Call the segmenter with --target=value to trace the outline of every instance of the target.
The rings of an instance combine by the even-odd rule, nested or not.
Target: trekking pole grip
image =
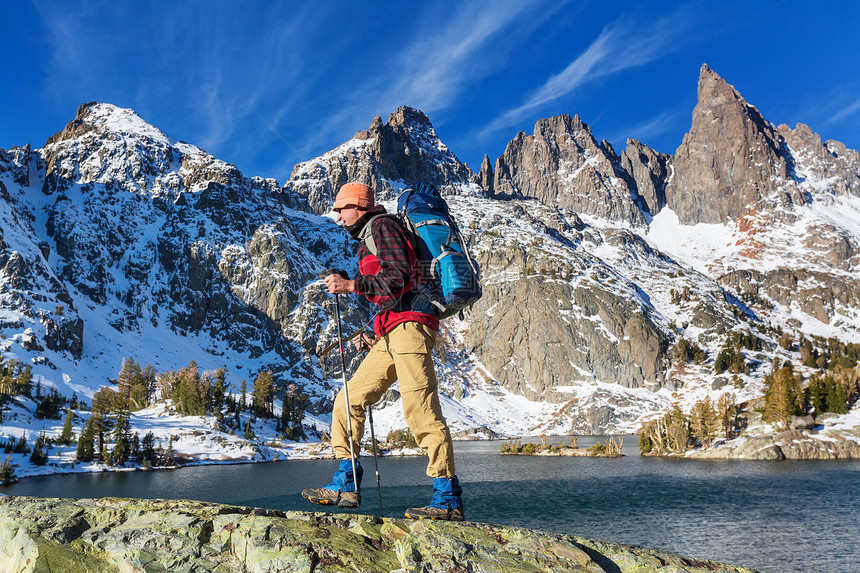
[[[347,272],[341,269],[339,269],[333,268],[326,271],[326,275],[336,274],[347,280],[349,280],[349,276]]]

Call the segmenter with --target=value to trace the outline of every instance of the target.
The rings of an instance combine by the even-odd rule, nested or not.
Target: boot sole
[[[334,500],[330,498],[320,498],[309,496],[302,492],[302,497],[315,504],[322,505],[332,505],[346,509],[356,509],[360,507],[360,499],[357,503],[343,499]]]

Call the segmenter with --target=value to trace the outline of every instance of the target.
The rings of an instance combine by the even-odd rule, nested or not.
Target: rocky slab
[[[232,571],[325,572],[515,572],[711,572],[753,572],[745,568],[692,559],[652,549],[480,523],[450,523],[377,518],[373,516],[277,511],[182,500],[92,499],[49,499],[0,496],[0,563],[3,571],[30,572],[53,571],[228,572]]]

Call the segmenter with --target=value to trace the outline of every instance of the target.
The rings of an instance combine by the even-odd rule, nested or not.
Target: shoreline
[[[568,451],[558,451],[554,452],[544,451],[536,451],[532,453],[524,452],[506,452],[500,453],[500,455],[507,456],[533,456],[556,457],[583,457],[606,458],[616,458],[627,457],[623,454],[619,453],[591,453],[586,449],[579,449]]]
[[[145,472],[167,470],[177,470],[188,467],[274,463],[292,461],[304,461],[330,459],[334,459],[334,454],[329,445],[324,447],[321,452],[306,452],[302,455],[283,457],[277,455],[271,459],[252,459],[239,457],[219,460],[202,458],[192,459],[187,463],[175,463],[171,465],[155,466],[148,466],[138,465],[122,467],[110,466],[100,463],[89,463],[75,469],[54,467],[62,471],[53,471],[18,475],[15,481],[0,485],[0,488],[11,487],[27,479],[86,474],[136,472]],[[415,449],[403,448],[379,453],[379,457],[419,457],[425,455]],[[298,450],[311,449],[319,446],[321,442],[307,442],[292,445]],[[373,457],[369,450],[363,455],[359,456],[363,458]],[[190,454],[183,454],[184,458]],[[28,454],[19,454],[25,456]]]

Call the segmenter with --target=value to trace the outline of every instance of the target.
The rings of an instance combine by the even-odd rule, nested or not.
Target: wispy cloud
[[[490,4],[486,2],[472,2],[464,4],[459,13],[452,14],[441,33],[407,47],[398,58],[400,64],[396,72],[397,81],[380,98],[380,103],[394,104],[405,101],[421,107],[425,111],[430,112],[446,106],[459,94],[467,83],[492,70],[493,66],[484,58],[475,58],[484,52],[490,40],[509,26],[531,8],[527,2],[503,1]],[[484,71],[480,71],[481,64],[488,65]]]
[[[68,101],[100,100],[132,108],[176,138],[188,140],[212,152],[235,159],[237,155],[251,155],[255,149],[271,140],[282,146],[286,139],[274,129],[308,91],[318,76],[311,40],[319,35],[327,15],[327,8],[310,5],[286,8],[266,3],[253,8],[225,3],[185,2],[161,11],[135,5],[113,5],[101,0],[83,0],[71,11],[56,0],[32,0],[43,24],[49,49],[43,76],[45,98],[52,104],[68,107]],[[179,133],[170,127],[179,126]]]
[[[536,110],[573,92],[584,85],[597,79],[649,63],[679,48],[682,44],[682,38],[693,24],[694,18],[688,10],[683,9],[670,16],[664,17],[653,24],[648,24],[623,16],[603,29],[599,36],[575,59],[563,70],[550,78],[530,95],[522,104],[505,112],[485,126],[479,134],[485,136],[500,129],[516,125]]]
[[[416,25],[416,41],[395,49],[390,57],[378,63],[379,73],[356,91],[359,95],[323,121],[324,127],[319,134],[320,139],[345,126],[365,125],[374,116],[385,110],[393,111],[397,106],[408,105],[416,107],[427,113],[441,110],[452,104],[469,86],[495,72],[505,65],[507,54],[517,46],[517,38],[525,38],[533,28],[544,22],[568,2],[558,2],[549,7],[547,0],[524,2],[516,0],[469,0],[441,19],[428,17],[423,24],[426,33],[422,33],[420,24]]]
[[[860,112],[860,98],[855,101],[845,106],[829,118],[826,122],[828,124],[835,124],[843,121],[849,117]]]
[[[634,139],[644,142],[659,135],[661,135],[675,128],[685,115],[689,115],[689,111],[680,107],[665,110],[656,116],[632,126],[627,126],[617,130],[607,138],[611,142],[618,148],[626,144],[627,139]],[[657,150],[667,153],[674,150]]]

